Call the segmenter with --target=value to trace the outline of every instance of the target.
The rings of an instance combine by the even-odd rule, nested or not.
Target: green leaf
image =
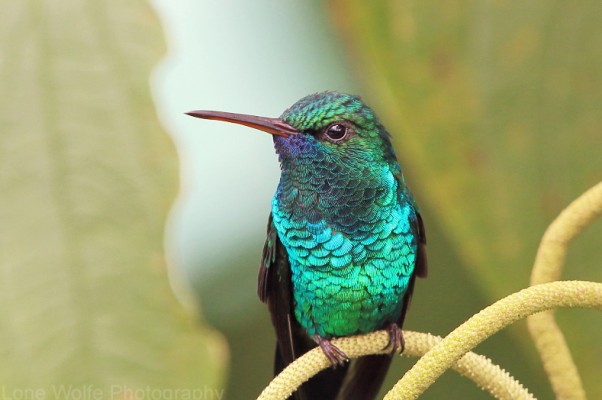
[[[332,0],[329,4],[366,92],[368,102],[373,105],[393,135],[408,180],[425,212],[427,225],[438,224],[492,301],[527,286],[536,249],[546,227],[569,202],[600,180],[602,168],[602,3],[593,1],[576,3],[539,1],[520,2],[488,1],[442,2],[435,1],[374,2]],[[584,381],[592,399],[602,396],[602,383],[596,377],[602,368],[599,317],[575,313],[565,318],[571,322],[564,326],[582,369]],[[598,224],[572,247],[564,277],[601,281],[599,239],[602,230]],[[446,265],[431,265],[432,276]]]
[[[61,388],[91,386],[106,397],[127,396],[127,389],[190,390],[220,391],[227,351],[222,338],[206,327],[197,325],[176,300],[169,286],[163,251],[163,224],[177,188],[177,162],[174,147],[158,123],[150,94],[148,79],[151,69],[165,51],[160,25],[145,1],[31,1],[3,2],[0,18],[0,79],[2,83],[0,154],[0,352],[3,361],[0,367],[0,379],[8,390],[41,389],[52,399]]]

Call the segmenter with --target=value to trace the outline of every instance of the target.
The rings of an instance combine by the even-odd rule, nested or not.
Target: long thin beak
[[[298,132],[295,128],[278,118],[271,118],[249,115],[215,111],[197,110],[189,112],[185,114],[198,118],[224,121],[243,125],[260,130],[275,135],[287,138],[291,135],[297,134]]]

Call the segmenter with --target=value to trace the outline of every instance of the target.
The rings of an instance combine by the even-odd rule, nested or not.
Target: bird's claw
[[[392,355],[396,353],[402,353],[405,348],[405,340],[403,336],[403,333],[400,327],[395,323],[391,323],[386,328],[389,338],[389,339],[386,345],[383,349],[388,349],[386,348],[392,347],[391,354]]]
[[[349,360],[348,356],[344,352],[334,345],[327,339],[320,337],[318,334],[315,339],[318,344],[326,357],[327,357],[333,367],[342,366]]]

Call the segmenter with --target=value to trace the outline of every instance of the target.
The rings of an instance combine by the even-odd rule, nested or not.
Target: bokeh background
[[[204,398],[254,398],[271,378],[274,339],[268,313],[256,296],[256,278],[271,197],[278,182],[278,166],[269,135],[236,126],[195,120],[182,113],[201,108],[275,116],[303,95],[327,89],[358,93],[374,108],[392,134],[407,179],[422,209],[428,233],[430,278],[418,282],[406,328],[444,335],[491,302],[527,286],[533,257],[544,229],[563,207],[602,177],[602,3],[595,1],[337,1],[286,2],[254,1],[33,0],[0,2],[0,234],[0,382],[4,398],[34,387],[54,398],[67,398],[56,393],[57,387],[96,387],[109,398],[132,398],[131,389],[200,389]],[[590,398],[602,398],[602,318],[593,310],[560,310],[557,314]],[[539,398],[553,397],[523,320],[476,348],[514,375]],[[564,278],[602,281],[599,251],[602,224],[597,224],[580,237],[570,250]],[[490,397],[450,371],[424,394],[425,399]],[[400,357],[391,368],[389,387],[416,361]]]

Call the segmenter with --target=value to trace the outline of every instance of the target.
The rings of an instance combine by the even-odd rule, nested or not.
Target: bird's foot
[[[405,346],[405,340],[403,336],[403,333],[400,327],[396,323],[392,323],[387,326],[386,330],[389,336],[389,340],[384,348],[385,349],[392,347],[391,354],[392,355],[396,353],[403,353]]]
[[[347,355],[341,350],[330,342],[330,340],[323,338],[319,335],[315,335],[315,340],[318,344],[325,355],[331,363],[333,367],[341,366],[345,364],[349,359]]]

